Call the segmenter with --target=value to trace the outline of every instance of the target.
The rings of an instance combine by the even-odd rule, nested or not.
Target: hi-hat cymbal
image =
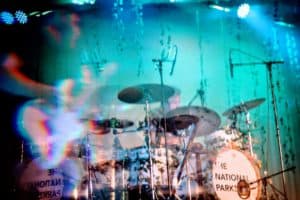
[[[114,118],[110,118],[112,119],[94,120],[96,119],[89,120],[90,124],[90,132],[92,133],[101,135],[109,133],[111,128],[122,129],[124,129],[130,127],[134,125],[134,122],[133,122],[129,120],[120,119]]]
[[[101,126],[109,128],[116,128],[120,129],[127,128],[134,125],[134,122],[133,122],[129,120],[119,119],[115,118],[111,118],[111,119],[98,120],[94,120],[94,122],[95,122],[97,126]]]
[[[255,99],[248,101],[244,102],[233,107],[227,110],[223,113],[223,116],[227,116],[229,117],[233,115],[238,114],[245,112],[247,112],[251,109],[256,107],[263,103],[265,100],[265,98],[257,98],[259,99]]]
[[[196,136],[206,135],[212,132],[217,129],[220,125],[221,121],[219,115],[214,111],[210,109],[205,107],[193,106],[182,106],[184,107],[179,107],[167,113],[166,117],[169,124],[167,125],[170,130],[170,131],[175,132],[179,129],[186,128],[192,124],[196,124]]]
[[[149,103],[164,101],[165,101],[169,98],[175,93],[175,89],[170,86],[164,85],[163,87],[159,84],[140,84],[142,85],[138,85],[126,88],[119,92],[118,95],[119,100],[120,100],[126,103],[144,104],[147,101]],[[165,95],[162,95],[162,91],[163,93]]]

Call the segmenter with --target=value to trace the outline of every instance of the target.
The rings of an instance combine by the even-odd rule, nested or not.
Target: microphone
[[[233,68],[234,66],[232,62],[231,54],[231,50],[230,50],[229,54],[229,58],[230,72],[231,78],[235,77],[234,76]]]
[[[170,74],[171,77],[173,74],[174,68],[176,63],[177,57],[178,49],[176,45],[174,45],[175,51],[175,55],[173,60],[171,69]]]

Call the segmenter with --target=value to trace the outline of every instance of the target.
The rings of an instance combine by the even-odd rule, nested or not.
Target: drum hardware
[[[126,189],[125,172],[125,165],[126,159],[123,155],[122,162],[122,180],[121,186],[122,184],[121,192],[121,196],[122,200],[125,200],[126,195]],[[112,181],[111,186],[113,190],[112,195],[112,199],[115,199],[116,196],[114,188],[115,190],[116,186],[115,180],[116,168],[116,161],[114,160],[113,159],[112,177]],[[116,137],[115,136],[113,143],[113,149],[121,149],[123,150],[120,143],[119,139]],[[117,124],[118,123],[117,121],[110,124],[115,124],[113,127],[121,127],[118,125]],[[113,128],[113,133],[117,132],[116,129],[117,128]],[[119,156],[115,155],[114,158],[116,158]],[[115,153],[117,152],[116,150]],[[120,125],[122,126],[124,125]]]
[[[247,181],[243,179],[242,179],[238,182],[237,186],[237,190],[238,194],[241,199],[248,199],[250,195],[251,191],[249,183],[247,183]]]
[[[146,118],[145,116],[146,127],[149,127],[146,130],[145,135],[145,139],[149,155],[150,169],[150,178],[152,199],[154,200],[155,198],[155,193],[153,171],[153,162],[152,157],[153,159],[151,145],[150,129],[150,117],[149,115],[150,109],[148,101],[146,100],[145,104],[145,108]]]
[[[237,186],[237,190],[238,194],[241,199],[246,199],[250,196],[251,192],[251,185],[258,182],[262,182],[263,187],[262,190],[262,196],[260,199],[264,200],[268,200],[269,198],[268,194],[267,193],[267,186],[269,185],[271,188],[274,194],[278,197],[278,193],[279,194],[285,199],[286,199],[285,194],[283,193],[274,186],[269,180],[271,178],[280,174],[293,170],[295,170],[296,167],[294,166],[289,168],[288,168],[279,172],[266,176],[263,177],[257,180],[250,182],[245,181],[247,180],[242,179],[238,182]]]
[[[248,110],[245,110],[246,114],[246,121],[248,132],[247,130],[248,136],[250,151],[251,156],[253,156],[253,150],[252,137],[250,129],[251,122],[250,118],[250,114],[249,114]]]
[[[195,125],[191,127],[192,131],[191,130],[192,134],[189,136],[184,152],[183,157],[179,165],[179,168],[178,173],[176,179],[178,184],[179,180],[180,181],[184,166],[186,165],[187,159],[189,154],[189,150],[193,140],[194,140],[195,134],[196,136],[195,132],[196,133],[195,129]]]
[[[204,106],[204,99],[205,101],[204,95],[205,93],[203,89],[198,89],[193,97],[188,104],[188,106],[191,106],[194,101],[196,100],[197,96],[199,96],[200,97],[201,105]]]
[[[92,170],[91,159],[91,148],[89,139],[89,135],[92,133],[87,133],[86,136],[86,144],[85,142],[86,146],[86,153],[85,151],[86,155],[85,154],[86,158],[86,163],[85,161],[87,172],[88,170],[88,176],[87,181],[88,185],[87,198],[88,200],[92,200],[93,198],[93,189],[92,176],[92,172],[91,168]]]

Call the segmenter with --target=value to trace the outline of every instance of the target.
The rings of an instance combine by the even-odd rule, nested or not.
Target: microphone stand
[[[280,135],[280,130],[278,118],[278,114],[276,100],[276,96],[275,96],[273,80],[272,69],[273,64],[282,64],[285,62],[281,61],[263,61],[263,62],[243,63],[237,63],[233,64],[233,66],[237,66],[254,65],[262,65],[266,66],[268,72],[268,76],[271,87],[272,105],[273,106],[274,118],[276,132],[276,136],[279,153],[280,161],[280,167],[282,172],[284,168],[282,147]],[[288,200],[286,192],[286,182],[285,177],[283,173],[281,173],[281,179],[283,187],[283,195],[285,199],[286,200]]]
[[[167,177],[167,182],[168,186],[169,196],[170,198],[172,196],[172,192],[170,184],[170,180],[169,165],[169,158],[167,145],[166,128],[166,121],[165,104],[165,94],[164,89],[163,72],[163,62],[167,61],[168,60],[158,59],[154,59],[151,61],[156,62],[160,76],[161,92],[161,98],[162,96],[161,104],[163,115],[163,134],[165,142],[165,157],[166,161]]]

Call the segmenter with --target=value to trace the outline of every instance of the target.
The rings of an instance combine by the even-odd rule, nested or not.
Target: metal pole
[[[161,104],[163,115],[163,133],[165,144],[165,157],[166,161],[167,175],[167,182],[168,186],[169,196],[170,198],[172,196],[172,192],[170,184],[169,166],[169,161],[168,156],[169,158],[167,145],[166,128],[166,121],[165,104],[165,95],[163,87],[164,85],[163,77],[162,66],[162,60],[160,60],[157,65],[158,67],[159,72],[160,76],[161,88],[161,93],[162,99]]]
[[[92,200],[93,198],[92,191],[93,193],[92,188],[91,171],[90,158],[91,160],[91,151],[89,141],[89,133],[87,133],[86,140],[86,144],[87,142],[86,147],[87,148],[86,151],[87,166],[88,174],[88,200]]]
[[[147,125],[146,132],[147,130],[146,137],[148,137],[147,142],[149,143],[147,143],[149,155],[150,169],[150,176],[152,197],[153,200],[155,199],[155,190],[153,176],[153,165],[152,158],[151,137],[150,121],[149,112],[149,104],[147,100],[146,101],[146,121]]]
[[[269,76],[269,80],[271,85],[271,91],[272,101],[274,116],[275,125],[276,131],[276,135],[278,147],[280,159],[280,163],[281,171],[283,171],[284,167],[282,152],[282,147],[280,135],[280,130],[278,118],[278,114],[276,102],[276,98],[274,90],[273,78],[272,73],[272,62],[267,62],[266,64]],[[282,185],[283,183],[283,192],[285,200],[288,200],[286,193],[286,186],[285,188],[286,182],[284,174],[283,172],[281,175]]]

